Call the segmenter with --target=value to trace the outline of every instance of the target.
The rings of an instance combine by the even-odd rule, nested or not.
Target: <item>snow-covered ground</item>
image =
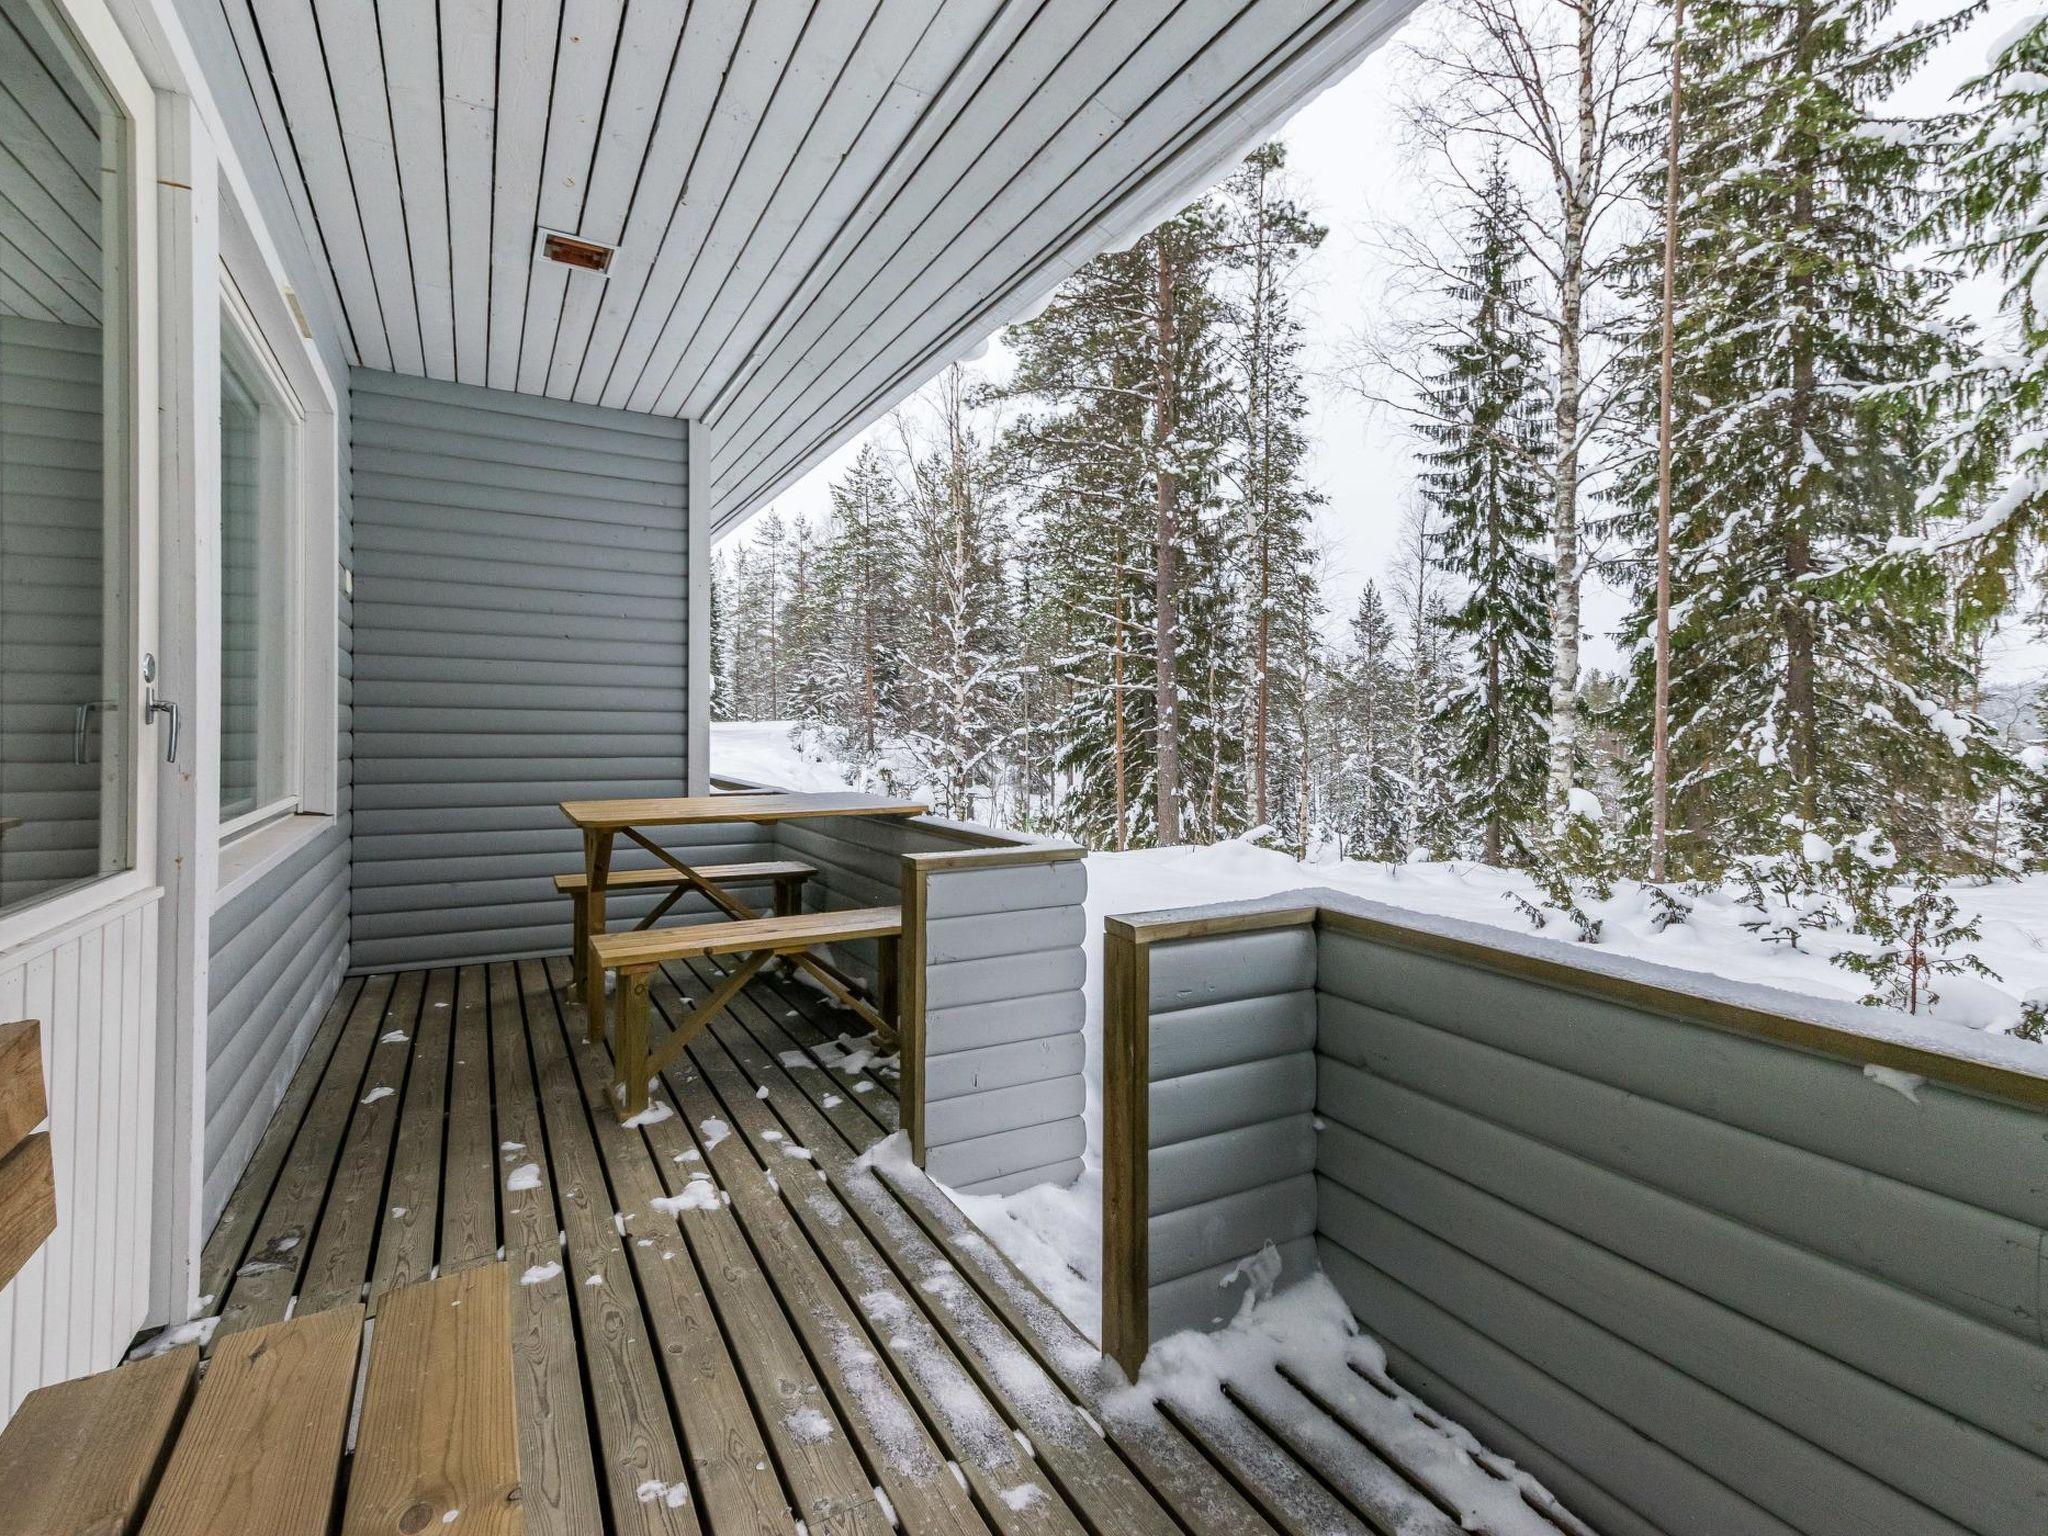
[[[1541,902],[1536,884],[1524,875],[1473,863],[1304,862],[1240,840],[1219,845],[1091,855],[1088,859],[1087,950],[1088,1148],[1083,1176],[1072,1187],[1041,1186],[1008,1196],[954,1196],[967,1215],[1091,1338],[1099,1337],[1101,933],[1105,916],[1255,898],[1312,886],[1329,887],[1408,910],[1490,924],[1528,935],[1531,923],[1509,896]],[[1868,991],[1862,977],[1829,963],[1830,954],[1866,942],[1841,930],[1808,932],[1797,949],[1765,942],[1741,925],[1756,914],[1726,890],[1699,897],[1685,922],[1658,929],[1641,886],[1621,881],[1610,901],[1582,903],[1600,922],[1600,952],[1851,1003]],[[1935,981],[1941,999],[1927,1017],[1931,1031],[2010,1030],[2020,1017],[2022,998],[2048,995],[2048,875],[1984,886],[1962,883],[1949,889],[1964,916],[1978,916],[1983,938],[1969,949],[1998,977],[1944,976]],[[1326,1285],[1309,1294],[1289,1293],[1248,1311],[1222,1336],[1206,1340],[1188,1337],[1154,1348],[1139,1389],[1154,1396],[1193,1401],[1246,1355],[1278,1354],[1295,1363],[1347,1358],[1374,1347],[1360,1337]],[[714,771],[791,788],[842,789],[847,781],[834,765],[801,755],[783,722],[713,725]],[[1554,912],[1538,936],[1571,949],[1575,928]]]

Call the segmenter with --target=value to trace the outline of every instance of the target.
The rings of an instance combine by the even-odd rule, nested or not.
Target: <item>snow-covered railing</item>
[[[782,853],[819,869],[805,897],[811,910],[900,903],[904,912],[900,967],[902,1117],[917,1161],[939,1182],[969,1193],[1002,1193],[1042,1182],[1069,1182],[1080,1173],[1085,1142],[1084,1016],[1086,868],[1080,846],[927,815],[903,821],[837,818],[779,823],[775,835]],[[835,957],[856,974],[872,977],[873,955],[860,949]],[[758,791],[774,787],[714,778],[714,787]]]
[[[1252,1051],[1293,1049],[1303,969],[1268,962],[1314,940],[1313,1253],[1408,1387],[1529,1468],[1597,1528],[1701,1534],[1743,1530],[2040,1532],[2048,1493],[2048,1053],[2029,1043],[1646,964],[1311,890],[1256,903],[1110,919],[1105,938],[1103,1348],[1130,1370],[1192,1304],[1157,1281],[1185,1259],[1155,1264],[1161,1182],[1189,1191],[1191,1141],[1158,1147],[1153,1128],[1194,1125],[1152,1065],[1186,1056],[1188,1028],[1235,1018]],[[1296,1151],[1284,1133],[1265,1132],[1267,1151],[1222,1135],[1219,1187],[1287,1188]],[[1221,1277],[1268,1242],[1299,1267],[1299,1211],[1272,1197],[1264,1225],[1217,1221],[1235,1246],[1200,1272]],[[1223,1318],[1276,1267],[1269,1255],[1191,1311]],[[1243,1117],[1242,1092],[1217,1092],[1216,1114]]]

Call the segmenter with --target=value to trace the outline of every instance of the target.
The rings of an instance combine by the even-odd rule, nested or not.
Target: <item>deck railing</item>
[[[779,823],[774,835],[782,856],[807,862],[820,870],[806,897],[813,909],[901,903],[904,918],[900,955],[901,1118],[917,1161],[940,1183],[973,1193],[1004,1192],[1039,1182],[1067,1182],[1079,1174],[1085,1144],[1083,1059],[1086,851],[1074,844],[933,816],[903,820],[850,818]],[[855,974],[871,975],[874,957],[857,951],[836,957]],[[758,792],[778,787],[714,776],[714,789]]]
[[[1238,1267],[1270,1240],[1287,1274],[1322,1268],[1409,1387],[1530,1468],[1599,1529],[1708,1533],[1753,1529],[2039,1532],[2048,1503],[2048,1059],[2035,1045],[1595,954],[1311,890],[1266,901],[1109,919],[1105,936],[1103,1349],[1132,1373],[1163,1333],[1229,1317],[1251,1277]]]

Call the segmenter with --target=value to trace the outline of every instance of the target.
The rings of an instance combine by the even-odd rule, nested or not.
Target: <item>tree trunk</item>
[[[1158,843],[1163,846],[1179,843],[1179,724],[1176,677],[1177,621],[1177,478],[1167,464],[1175,427],[1174,328],[1174,270],[1164,241],[1155,238],[1155,358],[1156,390],[1154,424],[1156,487],[1156,519],[1155,608],[1157,716],[1156,815]]]
[[[1815,567],[1808,521],[1810,498],[1807,480],[1798,475],[1798,446],[1806,442],[1813,417],[1817,382],[1813,355],[1811,274],[1801,270],[1791,280],[1795,320],[1791,339],[1792,385],[1788,409],[1788,441],[1795,445],[1785,523],[1782,622],[1787,649],[1785,704],[1789,757],[1802,819],[1811,824],[1817,813],[1817,715],[1815,638],[1801,585]],[[1792,222],[1796,230],[1810,230],[1814,221],[1812,144],[1796,141],[1790,150],[1794,157]],[[1792,50],[1803,68],[1815,19],[1810,0],[1799,7]]]
[[[1598,136],[1595,70],[1596,22],[1593,0],[1579,4],[1576,50],[1577,160],[1563,202],[1559,276],[1558,376],[1554,421],[1557,436],[1552,524],[1554,554],[1548,798],[1553,808],[1562,808],[1574,783],[1577,751],[1582,573],[1577,508],[1586,245],[1597,166]]]
[[[1112,630],[1112,695],[1115,813],[1115,847],[1120,853],[1128,848],[1128,795],[1124,673],[1124,597],[1121,588],[1116,597]],[[1118,579],[1120,584],[1122,571],[1119,563]]]
[[[1660,883],[1668,879],[1670,642],[1672,474],[1675,374],[1675,286],[1680,140],[1683,84],[1681,54],[1684,0],[1675,0],[1670,108],[1666,162],[1665,220],[1661,305],[1661,342],[1658,453],[1658,487],[1652,760],[1650,881]]]

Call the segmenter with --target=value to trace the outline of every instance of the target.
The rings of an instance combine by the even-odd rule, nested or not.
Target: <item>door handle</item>
[[[159,698],[152,685],[147,692],[145,708],[145,722],[152,722],[160,715],[167,715],[169,728],[165,757],[167,763],[176,763],[181,726],[181,710],[177,703]]]
[[[169,716],[169,732],[165,761],[171,763],[176,762],[181,722],[180,708],[176,703],[159,698],[156,691],[157,663],[153,653],[145,653],[141,659],[141,679],[146,686],[144,724],[152,723],[158,715],[164,714]]]
[[[89,701],[76,706],[74,713],[73,765],[87,765],[89,761],[86,752],[93,713],[104,707],[104,701]]]

